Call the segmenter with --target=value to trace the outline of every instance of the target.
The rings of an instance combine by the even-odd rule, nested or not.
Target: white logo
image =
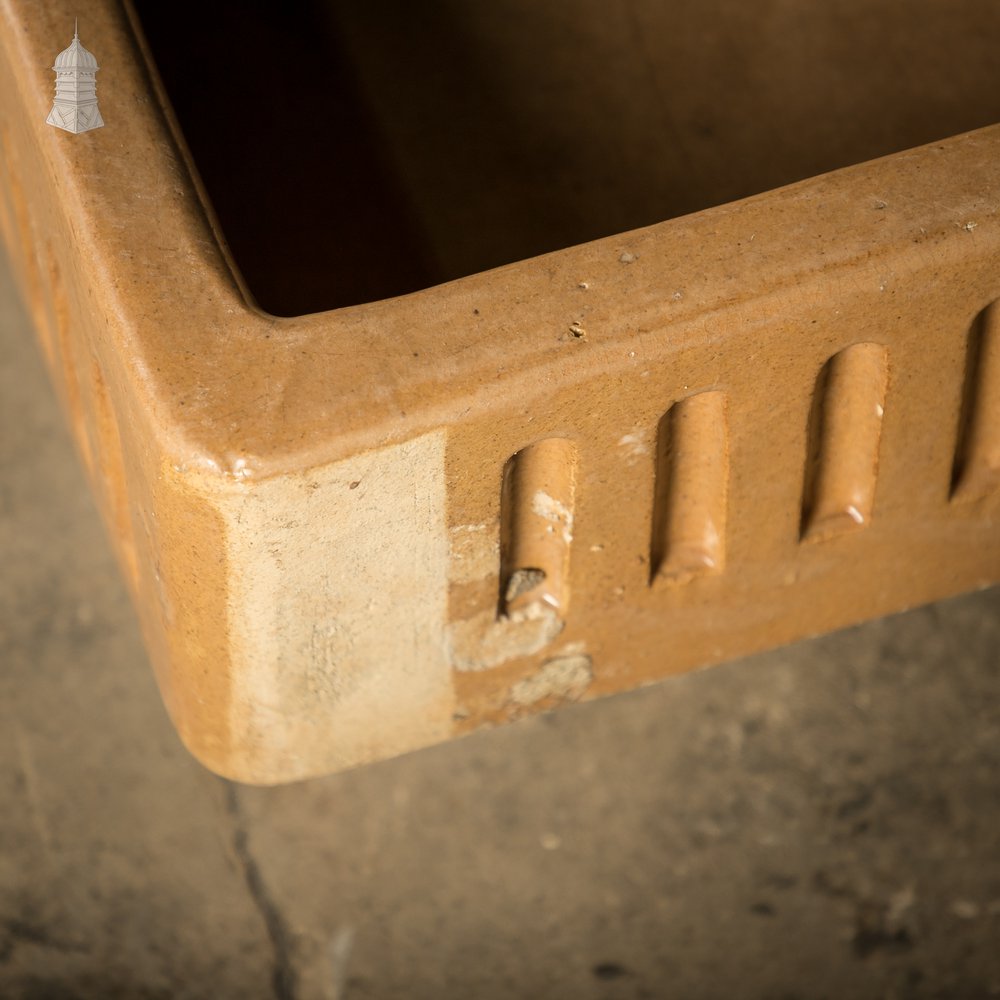
[[[95,56],[80,44],[76,23],[71,45],[56,57],[53,69],[56,73],[55,98],[53,106],[46,120],[49,124],[76,134],[101,127],[104,123],[97,104],[96,89],[96,73],[99,68]]]

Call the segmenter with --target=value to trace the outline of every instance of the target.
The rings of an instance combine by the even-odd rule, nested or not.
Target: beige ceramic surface
[[[0,5],[0,139],[3,145],[0,222],[134,595],[165,701],[184,741],[210,768],[248,782],[280,782],[371,761],[571,700],[592,697],[1000,580],[996,326],[992,304],[1000,295],[1000,127],[989,127],[747,199],[396,298],[283,320],[247,305],[144,64],[131,21],[116,4],[94,0],[78,13],[101,67],[102,129],[75,137],[46,126],[52,61],[70,8],[7,1]]]

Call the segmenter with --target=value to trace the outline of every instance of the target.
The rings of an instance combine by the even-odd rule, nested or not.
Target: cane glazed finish
[[[683,6],[687,36],[767,92],[775,81],[751,62],[757,52],[777,66],[789,114],[728,121],[730,147],[694,127],[728,99],[705,81],[674,106],[666,68],[691,55],[652,4],[582,6],[565,24],[545,4],[445,5],[470,41],[464,65],[496,68],[504,106],[592,130],[612,129],[610,148],[567,147],[557,168],[544,139],[521,152],[498,151],[510,189],[434,172],[485,153],[479,139],[432,144],[433,123],[407,133],[385,76],[401,41],[376,35],[360,14],[337,26],[366,114],[382,204],[400,206],[399,229],[373,213],[371,231],[331,213],[309,259],[343,302],[323,300],[325,283],[299,270],[293,190],[271,192],[290,212],[227,204],[218,167],[181,96],[173,111],[164,84],[176,88],[155,13],[105,0],[42,4],[0,2],[0,225],[138,609],[164,699],[185,744],[212,770],[246,782],[284,782],[387,757],[572,701],[593,698],[1000,580],[1000,126],[996,4],[920,4],[855,0],[830,12],[772,1],[752,24],[728,2]],[[101,66],[102,129],[75,136],[48,126],[52,61],[75,18]],[[307,146],[273,149],[259,131],[260,158],[322,174]],[[517,84],[557,38],[549,84],[519,93]],[[558,174],[550,199],[578,216],[540,229],[549,167]],[[828,50],[778,50],[791,20],[806,40],[828,39]],[[586,90],[597,76],[623,104],[597,106]],[[686,170],[695,204],[666,198]],[[511,25],[541,5],[521,49]],[[232,185],[249,198],[261,177],[250,166]],[[447,91],[442,58],[428,72],[430,92]],[[832,113],[814,121],[809,100],[829,97]],[[648,123],[670,119],[653,142]],[[753,154],[758,125],[767,155]]]

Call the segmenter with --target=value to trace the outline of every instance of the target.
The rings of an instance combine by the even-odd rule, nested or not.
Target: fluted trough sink
[[[92,0],[82,9],[12,0],[0,9],[1,138],[0,221],[137,605],[166,704],[187,746],[212,769],[247,782],[282,782],[376,760],[574,701],[599,696],[1000,580],[1000,309],[1000,69],[1000,9],[993,2],[707,3],[443,3],[164,4]],[[75,14],[101,67],[97,86],[105,128],[75,136],[47,127],[52,61]]]

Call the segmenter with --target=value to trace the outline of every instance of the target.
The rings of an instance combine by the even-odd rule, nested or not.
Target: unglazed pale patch
[[[510,692],[510,699],[515,705],[528,706],[547,699],[574,700],[580,697],[592,681],[593,669],[590,656],[580,653],[553,658],[545,662],[537,672],[513,685]]]
[[[457,671],[478,671],[493,668],[511,660],[539,652],[561,632],[564,626],[555,609],[536,601],[511,614],[497,617],[492,610],[486,610],[473,617],[453,622],[448,629],[448,647],[452,664]]]
[[[445,738],[450,731],[453,695],[444,649],[448,540],[445,522],[444,433],[435,433],[299,475],[247,483],[223,506],[230,557],[228,611],[234,649],[230,719],[234,743],[243,745],[245,758],[257,778],[284,780],[399,753]]]
[[[476,582],[496,575],[499,567],[499,543],[494,525],[478,524],[460,524],[452,527],[449,532],[450,548],[450,577],[452,584]]]

